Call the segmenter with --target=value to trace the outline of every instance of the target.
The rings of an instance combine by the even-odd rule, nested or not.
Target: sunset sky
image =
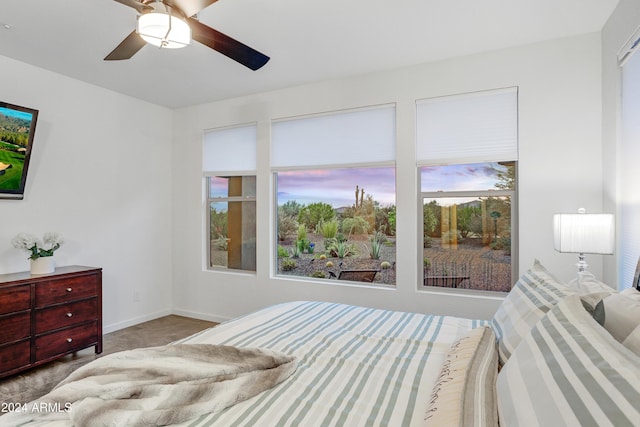
[[[331,204],[335,208],[350,206],[354,205],[356,185],[365,191],[365,196],[370,195],[383,206],[395,205],[395,167],[370,167],[368,168],[344,168],[278,172],[277,177],[278,205],[294,200],[303,205],[319,202]],[[506,171],[506,167],[493,163],[473,164],[427,167],[421,167],[421,191],[467,191],[496,189],[495,185],[497,181],[496,175],[498,170]],[[220,180],[217,184],[212,182],[212,196],[226,197],[226,180]]]
[[[483,163],[479,164],[470,164],[421,167],[421,188],[423,192],[438,191],[472,191],[495,190],[495,185],[498,181],[497,176],[498,171],[506,172],[507,168],[505,166],[495,163]]]
[[[317,202],[325,202],[331,204],[334,208],[354,205],[356,185],[365,189],[365,196],[369,194],[382,205],[395,205],[395,170],[391,167],[384,168],[361,168],[329,169],[305,171],[278,172],[278,206],[290,200],[295,200],[302,205]],[[495,185],[497,181],[496,175],[498,170],[506,171],[506,167],[493,163],[473,164],[426,167],[421,168],[421,185],[422,191],[463,191],[496,189]]]
[[[378,167],[374,168],[353,168],[279,172],[277,181],[278,197],[278,206],[290,200],[294,200],[301,204],[308,204],[318,202],[330,203],[334,208],[349,206],[355,204],[355,193],[356,185],[365,190],[365,196],[370,195],[383,206],[390,205],[395,205],[395,169],[391,167]]]

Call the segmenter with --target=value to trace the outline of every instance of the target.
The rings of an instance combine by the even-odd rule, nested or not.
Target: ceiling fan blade
[[[192,38],[197,41],[221,53],[253,70],[257,70],[263,66],[269,61],[269,57],[218,31],[201,23],[200,21],[192,18],[187,18],[192,31]]]
[[[135,30],[127,36],[115,49],[104,58],[104,60],[122,60],[129,59],[143,47],[146,43],[137,33]]]
[[[146,9],[150,9],[150,7],[136,0],[113,0],[124,5],[131,7],[135,9],[140,13],[141,13]]]
[[[218,0],[167,0],[164,2],[170,6],[175,6],[182,11],[185,17],[191,17],[210,5],[216,2]]]

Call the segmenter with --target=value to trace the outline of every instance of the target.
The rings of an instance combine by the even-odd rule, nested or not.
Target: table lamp
[[[613,254],[614,248],[615,227],[613,214],[594,214],[586,213],[585,209],[581,208],[577,214],[555,214],[553,223],[554,225],[554,247],[558,252],[565,253],[579,253],[579,262],[576,264],[579,272],[586,271],[588,266],[585,260],[585,254]]]

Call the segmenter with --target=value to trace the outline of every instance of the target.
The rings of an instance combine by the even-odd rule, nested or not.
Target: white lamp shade
[[[554,246],[555,250],[565,253],[613,254],[614,250],[615,236],[615,231],[614,216],[611,214],[595,214],[579,213],[577,214],[558,214],[554,215]]]
[[[166,48],[180,48],[190,44],[191,38],[191,30],[187,22],[177,17],[164,12],[157,12],[153,11],[139,16],[137,24],[137,32],[146,42],[159,47]]]

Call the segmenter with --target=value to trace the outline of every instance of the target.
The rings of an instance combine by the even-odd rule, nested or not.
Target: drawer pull
[[[67,287],[69,288],[66,288],[66,292],[72,292],[73,289],[71,287]]]
[[[72,338],[68,338],[65,340],[69,343],[70,343],[74,340]]]
[[[73,313],[69,312],[68,313],[67,311],[66,316],[70,318],[73,316]]]

